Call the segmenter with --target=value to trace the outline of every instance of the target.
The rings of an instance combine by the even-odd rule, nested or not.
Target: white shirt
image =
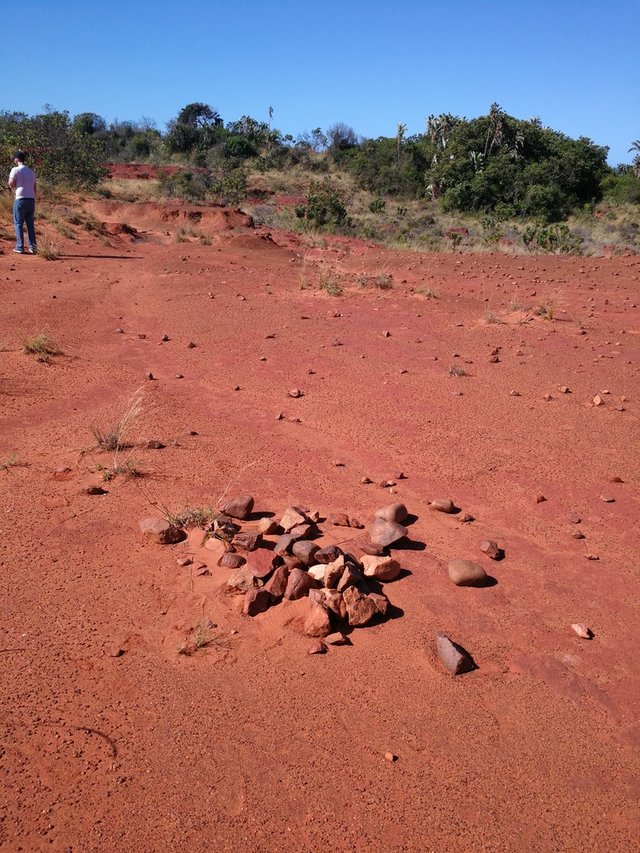
[[[26,198],[35,199],[36,177],[35,172],[29,167],[24,164],[22,164],[11,169],[9,177],[9,181],[15,181],[15,199]]]

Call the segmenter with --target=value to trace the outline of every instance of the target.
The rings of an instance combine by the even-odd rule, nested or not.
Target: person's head
[[[22,150],[17,150],[14,154],[14,161],[16,164],[24,164],[26,160],[26,155]]]

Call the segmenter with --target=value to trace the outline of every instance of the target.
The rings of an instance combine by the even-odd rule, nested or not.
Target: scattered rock
[[[389,752],[385,752],[384,756],[387,761],[392,763],[396,761],[398,757],[398,756],[393,753]]]
[[[448,574],[451,581],[458,586],[482,586],[486,581],[487,576],[485,570],[478,564],[470,560],[458,559],[453,559],[448,564]]]
[[[585,538],[584,533],[583,534],[580,530],[576,530],[571,533],[573,538],[578,540],[583,539]]]
[[[308,595],[309,590],[318,586],[318,582],[305,571],[298,568],[293,568],[290,573],[286,589],[283,597],[288,600],[297,600]]]
[[[363,476],[361,479],[361,484],[370,484],[373,482],[372,479],[367,476]]]
[[[308,636],[315,637],[323,637],[330,633],[330,621],[328,611],[320,604],[315,602],[311,603],[309,611],[304,623],[304,631]]]
[[[449,499],[436,499],[430,502],[431,509],[440,512],[449,514],[454,512],[455,506],[453,502]]]
[[[265,586],[274,597],[279,599],[284,596],[287,586],[289,575],[289,569],[285,566],[278,566],[273,572],[271,577]]]
[[[611,503],[615,502],[615,498],[611,496],[603,494],[599,496],[601,500],[602,501],[606,503]]]
[[[150,537],[160,544],[174,544],[184,539],[184,534],[181,529],[171,524],[165,519],[152,517],[139,521],[139,528],[144,535]]]
[[[331,524],[335,526],[350,527],[350,521],[348,516],[344,513],[335,513],[330,515],[329,519]]]
[[[593,405],[596,406],[600,406],[604,404],[604,401],[600,395],[595,395],[592,400]]]
[[[265,611],[270,607],[274,600],[270,592],[266,588],[254,589],[247,590],[245,596],[243,610],[243,614],[247,616],[255,616]]]
[[[571,624],[573,630],[580,638],[589,640],[593,638],[593,633],[590,628],[581,623]]]
[[[406,506],[403,503],[397,502],[388,505],[377,510],[375,514],[375,517],[391,523],[401,523],[407,518],[408,514]]]
[[[289,553],[291,547],[296,540],[296,537],[287,533],[281,535],[276,542],[274,548],[274,554],[282,557]]]
[[[329,589],[335,589],[343,575],[345,570],[345,566],[344,555],[340,554],[335,560],[324,565],[324,573],[323,582],[325,587]]]
[[[334,645],[349,645],[350,643],[349,639],[341,632],[335,632],[327,635],[324,639],[327,644]]]
[[[595,554],[590,554],[590,553],[585,555],[587,560],[594,561],[599,561],[599,556]]]
[[[254,498],[250,495],[240,495],[232,498],[225,503],[221,508],[221,512],[229,517],[241,520],[245,520],[249,518],[254,506]]]
[[[108,494],[107,490],[105,490],[102,486],[98,485],[90,485],[83,489],[84,493],[91,496],[98,496]]]
[[[337,545],[329,545],[322,548],[316,552],[314,558],[316,562],[326,564],[335,561],[343,552]]]
[[[401,539],[407,535],[407,528],[397,523],[385,521],[383,518],[377,518],[372,525],[370,533],[371,542],[380,546],[387,547]]]
[[[343,595],[335,590],[323,590],[324,598],[323,603],[325,607],[335,614],[337,618],[343,620],[347,618],[347,612],[344,600]]]
[[[191,341],[187,343],[187,348],[194,348],[198,345],[195,342]]]
[[[370,597],[362,593],[354,586],[348,586],[343,593],[343,597],[347,612],[347,616],[349,625],[355,627],[361,627],[369,623],[378,613],[375,603]]]
[[[245,564],[245,558],[239,554],[227,551],[222,556],[218,562],[218,566],[224,568],[235,569],[239,568]]]
[[[567,521],[572,524],[580,524],[581,520],[580,516],[574,515],[567,515]]]
[[[153,373],[149,371],[144,374],[144,378],[149,381],[153,381],[155,378],[154,374]]]
[[[395,580],[402,570],[399,561],[389,556],[374,556],[365,554],[361,560],[363,567],[365,576],[375,578],[383,582],[387,582]]]
[[[459,674],[470,671],[474,668],[474,663],[471,657],[462,647],[455,643],[445,634],[441,631],[438,631],[435,636],[437,654],[441,662],[448,671],[453,675]]]
[[[376,609],[381,616],[386,616],[388,611],[389,601],[384,594],[380,593],[371,592],[368,596],[370,600],[374,603]]]
[[[499,559],[502,555],[502,551],[494,540],[483,540],[480,544],[480,550],[493,560]]]
[[[272,535],[277,533],[279,528],[278,524],[274,520],[270,518],[261,518],[258,523],[258,531],[263,535]]]
[[[366,554],[376,556],[385,556],[386,549],[382,546],[371,543],[364,543],[359,546],[362,551]]]
[[[294,398],[299,398],[303,396],[303,392],[299,389],[295,388],[288,390],[288,396]]]
[[[235,535],[233,539],[233,545],[247,551],[253,551],[260,545],[261,537],[259,533],[241,532]]]
[[[274,552],[263,548],[259,548],[250,552],[247,557],[247,567],[254,577],[261,579],[267,578],[273,569]]]
[[[284,512],[280,520],[279,524],[285,533],[288,533],[293,527],[307,522],[307,515],[297,507],[288,507]]]
[[[246,565],[245,565],[233,571],[229,577],[225,590],[225,594],[244,594],[249,590],[262,586],[262,582],[255,578]]]
[[[185,567],[192,564],[194,562],[193,561],[192,557],[188,556],[184,556],[177,559],[177,565],[181,567]]]
[[[468,513],[464,513],[461,518],[460,521],[463,523],[470,523],[475,521],[475,517],[472,515]]]
[[[345,566],[337,587],[338,592],[344,593],[346,589],[352,586],[359,586],[363,579],[363,575],[360,566],[354,563],[345,561]]]
[[[547,500],[545,496],[541,494],[538,494],[536,498],[536,503],[539,503],[546,502],[546,499]]]
[[[326,643],[321,640],[318,640],[309,647],[307,655],[325,654],[327,651],[327,647]]]
[[[291,550],[294,555],[299,558],[304,565],[310,566],[317,562],[314,558],[316,553],[320,550],[318,545],[312,542],[304,540],[300,540],[293,543]]]

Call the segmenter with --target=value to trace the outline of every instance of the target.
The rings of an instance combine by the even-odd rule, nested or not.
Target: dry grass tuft
[[[98,448],[105,451],[119,451],[128,447],[127,438],[134,424],[140,416],[143,410],[143,402],[144,394],[139,388],[132,396],[120,417],[110,426],[105,429],[97,425],[91,425],[90,430],[94,437]]]
[[[36,355],[38,360],[45,363],[50,361],[51,356],[60,355],[61,351],[55,341],[46,333],[41,333],[31,336],[21,336],[20,341],[23,352],[27,354]]]
[[[465,377],[469,375],[465,368],[460,365],[452,364],[448,370],[448,374],[453,377]]]

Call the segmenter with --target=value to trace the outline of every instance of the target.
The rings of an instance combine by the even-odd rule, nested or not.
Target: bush
[[[350,223],[345,203],[340,193],[327,182],[321,185],[313,183],[308,192],[305,205],[300,205],[295,208],[296,215],[304,224],[318,229],[336,227],[347,227]]]
[[[537,249],[554,254],[569,254],[578,255],[582,254],[582,248],[583,238],[572,233],[565,223],[553,224],[538,223],[528,226],[522,234],[523,241],[529,250]]]

